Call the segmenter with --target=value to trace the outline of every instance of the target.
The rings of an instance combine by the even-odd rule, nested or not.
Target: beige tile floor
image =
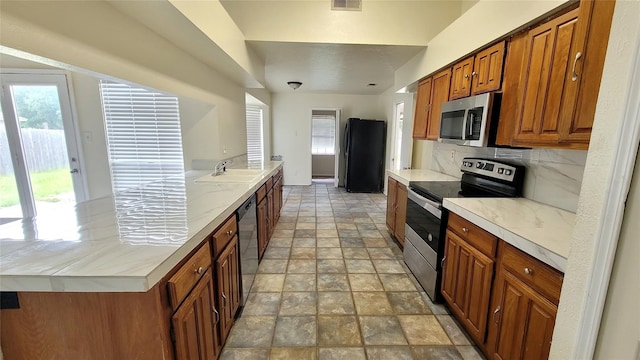
[[[291,186],[284,189],[285,201],[279,222],[261,263],[244,310],[234,325],[220,359],[317,359],[321,360],[398,359],[482,359],[480,353],[444,306],[432,303],[403,263],[401,251],[389,236],[385,224],[386,198],[381,194],[352,194],[325,184],[317,183],[310,186]]]

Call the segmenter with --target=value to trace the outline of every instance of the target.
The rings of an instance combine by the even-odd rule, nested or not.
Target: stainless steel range
[[[407,213],[405,229],[404,261],[433,301],[441,303],[440,286],[442,275],[441,261],[444,254],[444,242],[448,212],[442,207],[443,198],[472,197],[521,197],[525,170],[523,166],[497,161],[493,159],[464,158],[461,168],[463,173],[461,181],[410,182],[408,192]]]

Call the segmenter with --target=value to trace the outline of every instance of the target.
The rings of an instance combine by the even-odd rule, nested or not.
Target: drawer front
[[[268,192],[271,188],[272,189],[274,181],[273,182],[273,177],[270,177],[266,182],[266,188]]]
[[[212,237],[213,247],[213,255],[215,259],[218,255],[222,252],[226,246],[231,240],[237,232],[237,226],[236,215],[234,214],[215,232]]]
[[[266,195],[266,184],[264,184],[257,190],[256,195],[257,193],[257,202],[260,202]]]
[[[168,288],[171,305],[174,310],[176,309],[202,276],[203,276],[207,269],[211,267],[211,257],[210,246],[208,242],[205,242],[203,246],[193,255],[190,258],[185,264],[181,266],[179,270],[169,279],[167,284]]]
[[[449,213],[448,228],[454,232],[471,245],[484,254],[494,259],[497,251],[497,238],[493,235],[465,219],[454,213]]]
[[[517,277],[530,286],[541,293],[556,305],[558,304],[563,278],[563,274],[525,253],[504,242],[501,258],[501,265],[512,272]]]

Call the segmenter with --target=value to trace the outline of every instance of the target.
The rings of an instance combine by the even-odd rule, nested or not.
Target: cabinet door
[[[432,83],[432,78],[428,78],[421,81],[418,86],[417,97],[414,121],[413,134],[414,138],[424,139],[427,135],[427,131],[430,114],[430,107]]]
[[[394,179],[388,176],[387,197],[387,204],[386,223],[389,230],[393,235],[395,232],[395,222],[396,210],[397,186],[398,182]]]
[[[490,324],[490,333],[487,350],[491,359],[529,359],[533,360],[548,359],[557,310],[556,306],[502,267],[496,281],[493,305],[494,309]]]
[[[268,238],[269,234],[268,229],[268,220],[267,201],[265,197],[257,206],[257,211],[258,233],[258,256],[261,260],[268,244]]]
[[[218,334],[218,326],[219,314],[215,307],[213,285],[212,281],[211,270],[207,270],[204,275],[195,287],[189,296],[172,317],[172,322],[175,339],[176,356],[177,360],[191,360],[195,359],[204,360],[213,360],[217,358],[221,349],[221,344]]]
[[[472,75],[472,91],[473,95],[491,91],[499,90],[501,86],[503,65],[505,52],[505,42],[503,41],[476,54]]]
[[[520,98],[518,105],[518,119],[515,131],[514,141],[515,145],[550,145],[557,144],[559,140],[559,131],[563,92],[567,73],[571,71],[571,50],[572,40],[575,36],[578,22],[578,9],[575,9],[529,31],[526,39],[521,72],[520,86],[518,90]]]
[[[398,183],[397,186],[396,199],[395,228],[395,236],[398,242],[404,247],[405,235],[405,228],[407,208],[408,194],[407,188],[405,185]]]
[[[426,138],[429,140],[437,140],[439,136],[442,104],[449,100],[449,93],[451,78],[451,69],[447,68],[433,76],[433,80],[430,103],[430,114],[428,124],[428,129]]]
[[[606,52],[609,36],[615,1],[582,1],[580,6],[579,21],[569,60],[573,63],[567,75],[560,124],[560,139],[561,143],[575,144],[573,147],[586,149],[590,139]],[[580,56],[576,59],[579,52]]]
[[[443,295],[450,305],[452,310],[472,337],[481,345],[485,342],[487,315],[490,299],[491,287],[494,271],[494,261],[470,245],[449,230],[446,237],[447,245],[445,267],[443,274]]]
[[[278,180],[274,185],[274,217],[274,225],[278,223],[280,215],[281,201],[281,180]]]
[[[453,66],[452,73],[451,86],[449,99],[452,100],[460,98],[469,96],[471,93],[471,77],[474,59],[474,57],[472,56],[457,63]]]
[[[275,224],[276,226],[275,220],[274,197],[274,193],[273,189],[272,189],[268,191],[267,196],[267,201],[268,223],[268,230],[267,244],[275,229]]]
[[[240,288],[239,290],[238,255],[238,239],[236,235],[216,261],[216,268],[218,284],[218,302],[220,305],[220,330],[221,340],[224,341],[228,335],[233,323],[239,304]]]

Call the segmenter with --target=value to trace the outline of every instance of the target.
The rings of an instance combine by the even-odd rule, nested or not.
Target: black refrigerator
[[[384,121],[380,120],[367,120],[355,118],[349,118],[347,124],[345,134],[346,179],[345,183],[346,191],[351,192],[374,193],[382,192],[383,186],[384,156],[385,152],[386,132],[386,125]]]

